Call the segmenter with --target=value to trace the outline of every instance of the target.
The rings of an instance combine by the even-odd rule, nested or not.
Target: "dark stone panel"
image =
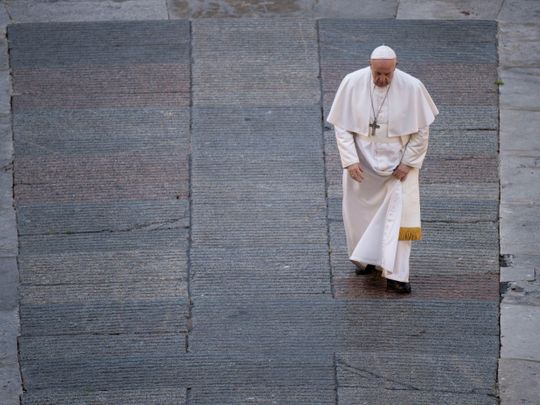
[[[171,147],[167,153],[149,153],[142,151],[93,155],[85,155],[62,157],[57,155],[20,157],[14,161],[14,197],[17,204],[50,203],[54,202],[111,201],[122,199],[130,200],[186,198],[188,191],[188,159],[182,147]]]
[[[420,174],[420,182],[425,184],[440,183],[498,183],[498,157],[482,158],[446,159],[435,158],[428,155],[423,164]]]
[[[435,61],[416,61],[402,62],[399,56],[399,69],[417,78],[422,81],[437,106],[459,106],[463,105],[498,106],[498,87],[496,83],[498,77],[496,64],[439,63]],[[321,68],[323,79],[323,91],[327,97],[333,98],[342,80],[347,74],[367,66],[367,60],[357,59],[350,62],[341,60],[336,61],[331,59],[327,62],[323,62]]]
[[[59,389],[89,393],[89,391],[114,390],[120,388],[138,390],[142,388],[161,389],[179,388],[186,385],[188,372],[185,354],[185,338],[183,334],[175,333],[140,333],[142,334],[39,336],[19,336],[21,371],[27,392],[44,389]]]
[[[456,129],[450,130],[439,130],[434,128],[430,130],[429,139],[428,156],[433,157],[440,157],[441,159],[450,158],[485,158],[498,156],[498,133],[494,130],[460,130]]]
[[[18,259],[20,278],[21,283],[34,284],[78,284],[112,282],[122,283],[145,282],[150,283],[173,279],[180,279],[187,280],[187,244],[184,238],[184,242],[172,247],[157,246],[153,245],[135,250],[123,250],[123,244],[118,244],[117,250],[101,251],[92,251],[32,254],[20,255]]]
[[[264,301],[254,297],[238,295],[234,297],[198,297],[194,299],[193,316],[193,329],[190,334],[190,347],[193,352],[226,352],[237,351],[247,353],[263,353],[268,354],[292,352],[303,353],[310,353],[314,356],[325,354],[331,355],[336,340],[335,317],[332,297],[326,294],[298,295],[293,294],[265,297]]]
[[[30,54],[34,49],[72,47],[76,48],[101,46],[111,49],[128,46],[147,46],[164,45],[174,43],[189,43],[189,21],[185,20],[167,21],[110,21],[88,22],[58,22],[36,23],[12,24],[7,27],[10,48],[26,48]]]
[[[211,105],[218,106],[238,105],[245,106],[283,106],[318,105],[320,98],[317,33],[314,19],[266,19],[254,18],[249,19],[193,20],[193,104],[199,106]]]
[[[201,405],[206,404],[210,405],[218,403],[222,405],[231,405],[255,403],[260,404],[279,404],[312,405],[326,405],[334,403],[336,392],[332,385],[324,386],[318,385],[285,387],[259,386],[251,387],[234,385],[236,386],[215,385],[217,386],[203,388],[195,387],[190,391],[190,397],[193,402]]]
[[[497,367],[497,358],[489,358],[469,357],[457,355],[438,354],[404,353],[399,351],[393,352],[348,353],[336,353],[338,387],[353,387],[358,395],[362,395],[364,388],[371,389],[376,387],[387,398],[397,397],[388,391],[406,391],[405,403],[425,403],[426,397],[434,398],[434,403],[439,403],[449,392],[471,399],[472,394],[481,398],[481,403],[496,403],[496,389],[493,382],[496,378],[495,371]],[[382,402],[380,396],[373,403],[394,403],[392,402]],[[417,396],[421,402],[409,402]],[[387,366],[392,363],[392,367]]]
[[[60,405],[89,404],[116,404],[137,405],[143,403],[149,405],[161,405],[165,404],[186,405],[186,388],[180,387],[140,388],[134,387],[132,388],[120,388],[102,391],[98,390],[88,389],[88,391],[82,390],[42,389],[23,393],[22,400],[22,405],[37,405],[48,403]]]
[[[183,154],[189,153],[189,129],[190,113],[188,108],[174,109],[127,109],[118,109],[22,110],[13,115],[14,145],[17,157],[32,155],[61,154],[65,155],[76,154],[99,154],[117,152],[144,151],[151,154],[165,154],[172,147],[176,148],[181,147]]]
[[[198,249],[190,254],[191,266],[191,295],[196,302],[199,297],[235,296],[274,297],[283,294],[331,294],[328,266],[328,252],[318,246],[308,246],[295,244],[289,246],[267,247],[261,249],[256,246],[232,248],[212,246]]]
[[[463,393],[441,391],[436,388],[429,390],[386,389],[379,387],[357,386],[338,387],[338,395],[340,402],[345,404],[368,405],[386,405],[390,404],[411,405],[431,405],[435,404],[456,405],[470,404],[479,405],[495,405],[498,403],[495,394]]]
[[[497,64],[497,43],[496,39],[497,25],[496,21],[402,20],[388,19],[384,20],[334,19],[320,19],[319,26],[322,62],[334,60],[367,61],[373,49],[383,43],[389,45],[395,50],[400,62],[404,63],[423,61],[435,61],[439,63],[490,64]]]
[[[436,223],[424,222],[422,228],[423,236],[421,241],[413,241],[410,262],[410,271],[411,277],[416,274],[420,276],[438,274],[443,274],[459,276],[477,274],[498,274],[499,267],[498,236],[497,223],[485,222],[472,224],[464,223]],[[344,228],[342,222],[330,222],[330,229],[332,272],[335,277],[350,277],[354,271],[354,265],[349,261],[347,252]],[[489,277],[485,278],[486,285],[495,282]]]
[[[189,44],[170,43],[172,44],[159,44],[148,46],[132,45],[115,47],[105,44],[96,44],[92,46],[63,46],[36,48],[31,49],[14,47],[10,51],[11,67],[16,74],[21,71],[37,69],[36,75],[42,69],[46,70],[56,68],[79,67],[84,71],[84,67],[90,71],[96,67],[106,68],[110,66],[114,73],[115,64],[125,68],[131,65],[160,65],[186,63],[189,58]]]
[[[262,392],[269,387],[279,387],[288,392],[298,387],[314,387],[327,388],[334,387],[334,371],[332,354],[315,353],[311,351],[272,353],[242,353],[238,352],[218,353],[184,353],[183,336],[178,334],[134,334],[128,335],[108,335],[20,337],[20,345],[25,354],[21,360],[23,377],[29,391],[59,388],[72,391],[92,391],[127,389],[162,388],[167,389],[183,387],[200,388],[208,393],[220,386],[239,386],[239,392],[250,389]]]
[[[190,89],[189,65],[178,63],[158,63],[121,66],[117,64],[109,66],[94,66],[85,64],[80,67],[54,68],[39,66],[33,69],[27,68],[14,70],[12,74],[13,80],[13,89],[16,94],[39,94],[52,95],[97,93],[101,95],[120,93],[124,94],[151,93],[189,93]]]
[[[410,353],[411,357],[415,353],[460,354],[470,356],[489,357],[493,360],[497,360],[499,347],[496,343],[499,339],[498,312],[498,303],[494,301],[433,299],[403,300],[398,297],[390,300],[382,299],[344,299],[335,301],[336,350],[372,352],[376,351]]]
[[[295,204],[276,204],[272,208],[262,202],[258,204],[243,204],[236,202],[216,204],[208,203],[195,203],[193,210],[193,243],[205,246],[227,246],[232,248],[245,245],[250,246],[258,245],[269,248],[276,243],[286,246],[293,240],[295,244],[304,245],[316,244],[323,249],[326,244],[326,213],[325,208],[308,202],[304,204],[301,201]]]
[[[373,299],[334,299],[321,295],[305,296],[289,294],[263,300],[246,296],[197,298],[193,310],[193,329],[190,334],[190,346],[193,351],[223,352],[240,351],[247,353],[283,353],[288,351],[301,352],[308,350],[313,353],[331,353],[336,350],[401,350],[408,352],[461,354],[496,357],[498,336],[497,301],[433,299],[429,300]]]
[[[22,236],[19,240],[19,256],[25,256],[89,252],[135,251],[142,250],[151,250],[185,249],[187,245],[188,230],[181,228],[157,230],[150,231],[138,229],[127,232],[107,232],[87,233],[42,235]]]
[[[437,222],[438,221],[467,222],[490,221],[497,221],[499,214],[499,202],[496,200],[488,200],[460,199],[451,197],[447,198],[442,197],[438,198],[432,198],[429,197],[421,199],[421,212],[423,221]]]
[[[20,309],[21,334],[26,336],[39,335],[92,334],[158,333],[169,332],[187,332],[188,303],[185,298],[178,297],[173,299],[156,299],[148,302],[131,300],[123,301],[110,301],[104,300],[92,302],[35,305],[29,304],[21,304]]]
[[[439,113],[430,127],[430,131],[439,130],[498,130],[498,106],[467,104],[459,106],[453,105],[438,104],[437,106]],[[334,93],[323,93],[325,128],[329,129],[333,126],[326,121],[334,98]]]
[[[94,93],[86,94],[30,94],[16,95],[12,96],[12,112],[16,114],[21,111],[34,110],[43,110],[47,111],[63,109],[71,110],[78,109],[119,109],[123,108],[128,109],[136,108],[147,109],[164,109],[188,107],[190,103],[190,92],[172,92],[170,93],[147,93],[113,94]]]
[[[185,228],[189,226],[188,200],[175,200],[120,201],[105,203],[38,205],[26,205],[18,208],[17,222],[20,235],[36,234],[117,231],[129,231],[135,229],[144,229],[149,230],[160,229]]]
[[[394,292],[386,290],[386,280],[379,272],[369,276],[359,276],[353,273],[352,268],[348,276],[342,275],[333,278],[333,283],[336,291],[335,296],[340,299],[354,299],[373,298],[391,300],[398,298],[403,301],[418,300],[440,300],[445,299],[499,302],[499,278],[497,274],[467,274],[467,283],[463,283],[463,273],[448,274],[442,273],[433,274],[415,272],[415,268],[410,276],[410,280],[413,285],[414,294],[397,297]]]

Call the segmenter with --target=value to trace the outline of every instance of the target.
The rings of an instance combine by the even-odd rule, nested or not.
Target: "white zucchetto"
[[[375,48],[371,54],[370,59],[395,59],[397,58],[396,54],[393,49],[388,46],[384,45],[382,45],[376,48]]]

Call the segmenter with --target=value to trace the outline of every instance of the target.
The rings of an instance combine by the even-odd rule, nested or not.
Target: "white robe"
[[[334,126],[343,170],[343,215],[349,258],[355,263],[364,265],[369,264],[376,265],[383,273],[384,277],[405,282],[409,282],[409,258],[412,241],[408,240],[398,240],[401,222],[403,205],[403,183],[391,175],[400,162],[412,167],[408,175],[414,177],[417,184],[418,172],[422,165],[428,147],[429,126],[425,126],[415,133],[409,136],[409,141],[405,146],[399,137],[390,137],[388,132],[389,114],[388,102],[384,102],[378,116],[379,127],[376,131],[375,137],[354,134],[338,126]],[[351,178],[345,167],[358,162],[363,170],[363,182],[358,182]],[[374,104],[376,111],[382,102],[386,89],[374,86],[372,82]],[[373,111],[368,119],[373,122]]]

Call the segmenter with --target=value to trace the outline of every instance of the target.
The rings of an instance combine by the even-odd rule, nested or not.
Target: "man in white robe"
[[[368,67],[349,73],[342,81],[338,89],[327,120],[334,128],[343,171],[343,215],[349,259],[357,266],[356,274],[369,274],[379,269],[387,280],[387,289],[402,293],[410,293],[409,262],[412,240],[420,240],[421,234],[418,171],[422,166],[428,146],[429,126],[439,112],[421,81],[396,68],[397,62],[396,54],[390,47],[383,45],[372,51]]]

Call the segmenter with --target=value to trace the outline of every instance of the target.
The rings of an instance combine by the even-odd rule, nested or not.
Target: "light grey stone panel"
[[[460,20],[469,19],[496,20],[501,6],[505,2],[502,0],[473,0],[439,0],[435,1],[423,0],[400,0],[396,19],[425,19]]]
[[[107,0],[55,1],[51,2],[46,0],[20,0],[13,2],[9,2],[7,6],[13,22],[42,22],[65,21],[87,21],[110,20],[145,20],[168,19],[166,4],[166,0],[127,0],[119,2],[114,0]]]

